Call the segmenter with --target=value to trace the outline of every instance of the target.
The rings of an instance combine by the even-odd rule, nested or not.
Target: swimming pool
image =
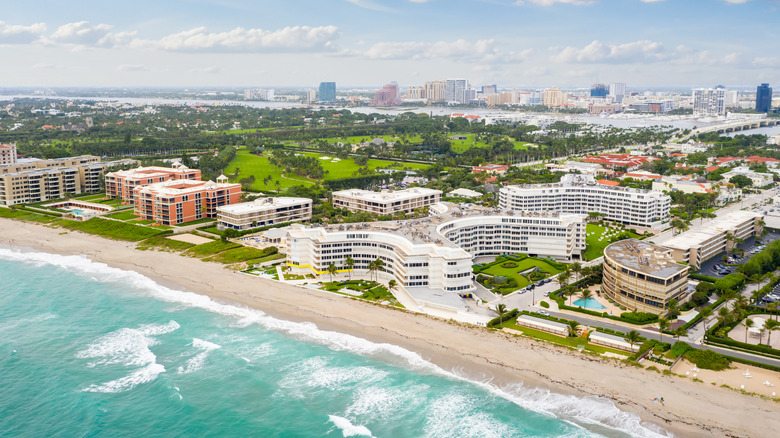
[[[584,304],[582,299],[576,300],[573,304],[580,307],[584,307],[589,309],[600,310],[607,308],[604,306],[595,299],[591,298],[589,298]]]

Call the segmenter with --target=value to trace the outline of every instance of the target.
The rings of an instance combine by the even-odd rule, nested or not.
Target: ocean
[[[665,431],[641,423],[637,415],[620,411],[608,400],[597,397],[575,397],[524,386],[522,382],[499,388],[487,382],[472,381],[424,360],[417,354],[394,345],[375,343],[349,335],[318,329],[314,324],[293,322],[271,317],[258,310],[219,303],[202,295],[169,289],[137,273],[117,269],[77,256],[64,256],[0,247],[0,437],[171,437],[175,436],[222,437],[586,437],[667,436]]]

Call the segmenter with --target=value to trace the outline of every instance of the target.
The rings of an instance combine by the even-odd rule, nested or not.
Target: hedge
[[[658,315],[648,313],[636,312],[624,312],[619,316],[611,315],[607,312],[599,312],[575,306],[569,306],[565,304],[566,300],[558,295],[559,290],[551,293],[548,297],[558,302],[559,309],[564,310],[569,310],[589,315],[628,323],[636,325],[643,325],[654,322],[658,320]],[[586,281],[588,279],[583,279],[570,286],[577,285],[582,282]]]
[[[778,350],[766,345],[755,345],[733,340],[730,338],[722,338],[715,336],[708,336],[707,340],[709,343],[713,343],[736,347],[746,350],[753,351],[773,356],[780,357],[780,350]]]
[[[718,371],[729,368],[729,357],[726,356],[711,350],[704,350],[690,349],[684,353],[684,357],[692,362],[698,367],[704,369],[708,369]]]
[[[757,367],[766,369],[778,372],[780,372],[780,367],[772,365],[756,362],[745,359],[740,358],[731,356],[727,356],[732,362],[736,362]]]
[[[694,273],[689,273],[689,278],[695,279],[708,282],[710,283],[714,283],[719,279],[717,278],[703,275]]]
[[[487,325],[489,327],[494,327],[504,322],[508,321],[517,316],[519,312],[518,309],[513,309],[513,310],[503,315],[504,316],[497,317],[489,321]]]
[[[681,327],[682,330],[686,330],[697,323],[703,318],[699,312],[695,317],[682,326]],[[716,309],[719,306],[725,301],[725,298],[719,298],[716,302],[709,306],[712,310]]]
[[[549,304],[545,301],[540,301],[540,306],[544,308],[549,308]]]

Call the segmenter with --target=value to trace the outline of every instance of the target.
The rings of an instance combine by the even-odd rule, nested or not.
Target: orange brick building
[[[140,167],[135,169],[112,172],[105,175],[106,196],[122,199],[125,204],[133,203],[135,188],[157,183],[174,180],[195,180],[199,181],[201,178],[201,171],[197,169],[190,169],[182,165],[178,165],[171,168],[159,167]]]
[[[135,212],[143,219],[153,220],[161,225],[174,225],[189,222],[208,217],[213,219],[217,214],[217,207],[238,203],[241,199],[241,185],[228,183],[227,178],[223,176],[218,178],[216,183],[212,181],[198,181],[187,179],[164,181],[134,188],[134,196]]]

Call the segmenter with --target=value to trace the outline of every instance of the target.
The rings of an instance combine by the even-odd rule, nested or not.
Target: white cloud
[[[517,0],[515,5],[532,4],[542,6],[551,6],[555,4],[587,5],[595,4],[598,0]]]
[[[725,3],[734,4],[742,4],[746,3],[751,0],[724,0],[727,2]]]
[[[46,24],[42,23],[35,23],[29,26],[21,25],[10,25],[0,20],[0,44],[26,44],[37,40],[46,29]]]
[[[347,2],[359,7],[366,9],[377,11],[386,12],[391,11],[391,9],[376,3],[370,0],[346,0]]]
[[[644,40],[621,44],[605,44],[595,40],[581,49],[573,47],[566,47],[559,53],[553,57],[553,60],[563,63],[611,63],[652,62],[665,60],[668,56],[661,43],[648,40]]]
[[[117,67],[116,71],[150,71],[151,69],[146,66],[142,64],[122,64]]]
[[[462,39],[452,41],[424,42],[382,42],[374,44],[366,52],[352,51],[341,52],[345,55],[356,55],[376,59],[388,60],[393,59],[415,60],[446,59],[454,61],[507,63],[514,62],[522,62],[531,54],[532,50],[528,49],[518,52],[509,52],[505,53],[497,49],[493,39],[472,42]]]
[[[760,68],[775,68],[780,67],[780,57],[756,57],[752,62],[753,65]]]
[[[220,72],[220,68],[216,66],[208,66],[206,67],[196,68],[189,70],[189,72],[194,73],[200,73],[215,74]]]
[[[113,47],[126,45],[134,38],[136,31],[112,33],[111,30],[112,26],[105,24],[92,25],[87,21],[79,21],[65,24],[61,26],[48,38],[47,42],[52,43],[60,43],[74,46],[79,49],[89,47]]]
[[[333,51],[337,49],[334,42],[339,36],[338,28],[334,26],[309,27],[305,26],[294,26],[275,31],[269,31],[258,28],[246,29],[239,27],[226,32],[212,33],[207,32],[205,27],[196,28],[166,36],[158,40],[147,40],[135,39],[129,45],[134,48],[148,48],[169,51],[183,52],[242,53],[272,53]]]

